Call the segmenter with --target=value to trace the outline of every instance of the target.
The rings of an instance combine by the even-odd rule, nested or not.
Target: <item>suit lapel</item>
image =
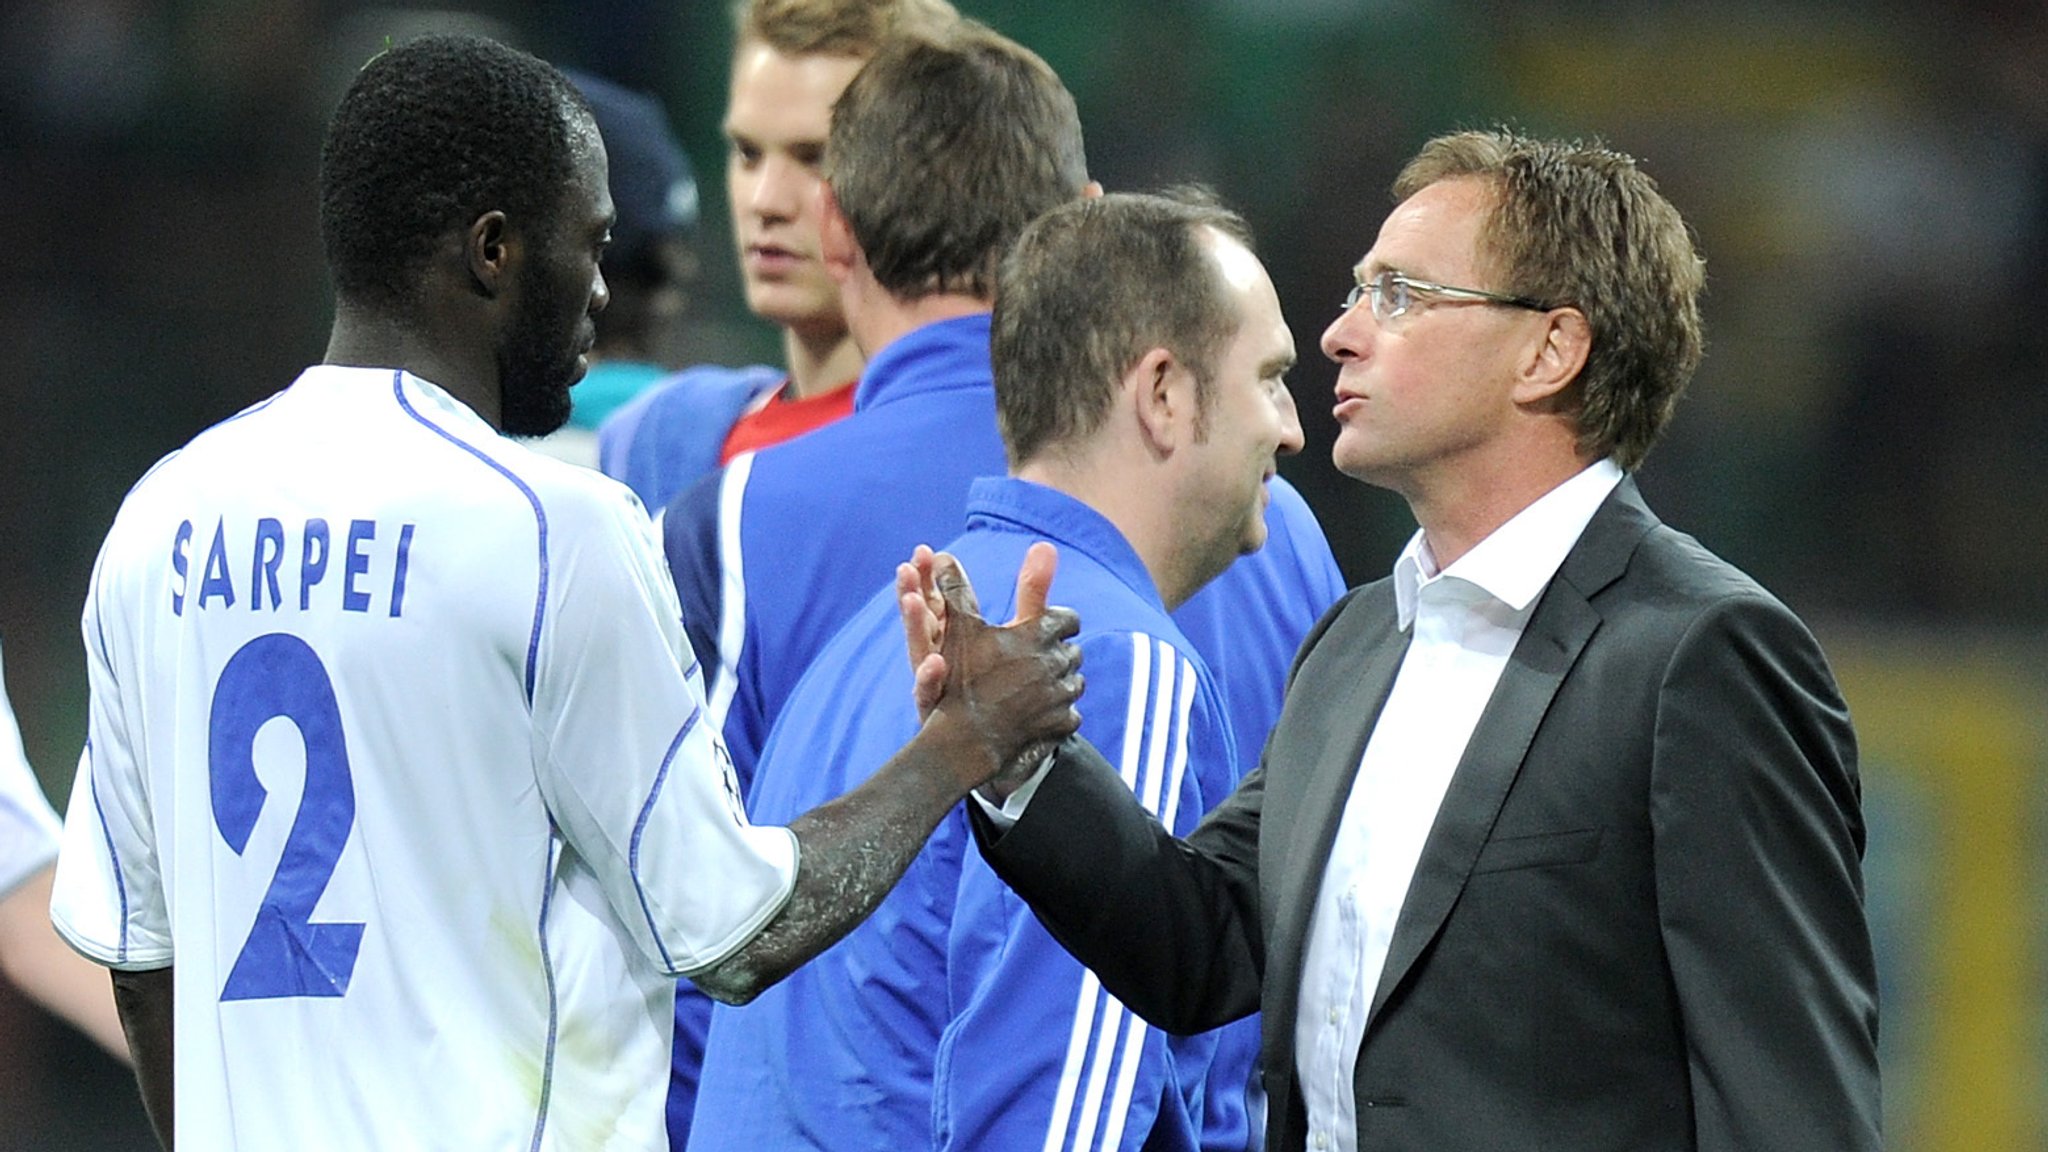
[[[1272,939],[1275,950],[1268,958],[1267,980],[1275,982],[1273,1003],[1293,1005],[1298,991],[1309,923],[1345,805],[1359,768],[1363,751],[1407,649],[1407,637],[1398,632],[1391,581],[1383,581],[1362,591],[1347,614],[1354,617],[1357,625],[1327,637],[1320,647],[1332,658],[1330,669],[1311,674],[1305,667],[1296,682],[1337,684],[1326,715],[1355,718],[1356,727],[1330,738],[1307,776],[1299,802],[1291,810],[1297,823],[1277,839],[1287,844]],[[1269,1024],[1290,1038],[1295,1023],[1290,1012]],[[1365,663],[1354,671],[1345,666],[1363,654]]]
[[[1458,899],[1553,698],[1601,622],[1589,600],[1622,573],[1638,541],[1657,522],[1643,504],[1632,479],[1625,479],[1597,512],[1542,596],[1461,758],[1425,844],[1389,944],[1389,950],[1368,1018],[1368,1028],[1440,929]]]

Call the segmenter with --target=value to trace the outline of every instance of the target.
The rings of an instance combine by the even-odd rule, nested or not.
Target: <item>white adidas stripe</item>
[[[1112,997],[1103,997],[1097,977],[1085,971],[1043,1152],[1057,1152],[1070,1146],[1067,1133],[1071,1124],[1075,1149],[1115,1149],[1123,1140],[1148,1026]],[[1132,641],[1130,686],[1119,769],[1122,779],[1147,810],[1170,823],[1179,808],[1179,789],[1185,774],[1188,740],[1187,723],[1196,688],[1193,668],[1165,642],[1134,633]],[[1094,1020],[1099,1005],[1103,1019]]]
[[[746,598],[741,537],[741,511],[755,453],[749,451],[735,456],[727,465],[720,479],[718,519],[718,555],[721,574],[721,597],[718,639],[718,672],[712,684],[706,711],[714,731],[722,732],[738,686],[737,670],[744,642]]]
[[[1165,805],[1161,814],[1161,822],[1169,830],[1175,829],[1182,793],[1182,785],[1188,764],[1189,729],[1192,705],[1197,685],[1192,666],[1183,661],[1179,698],[1176,709],[1175,745],[1170,767],[1170,778]]]
[[[1057,1152],[1064,1145],[1066,1129],[1071,1116],[1087,1040],[1100,993],[1099,980],[1093,972],[1084,970],[1074,1021],[1044,1145],[1044,1152]]]

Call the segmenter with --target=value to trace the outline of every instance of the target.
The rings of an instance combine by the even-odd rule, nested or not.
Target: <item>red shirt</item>
[[[845,417],[853,411],[856,379],[822,393],[794,400],[786,398],[783,388],[771,392],[765,402],[745,413],[732,427],[723,443],[719,463],[723,466],[739,453],[769,447]]]

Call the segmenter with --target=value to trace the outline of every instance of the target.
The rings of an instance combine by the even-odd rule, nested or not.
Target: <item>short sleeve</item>
[[[133,730],[130,718],[139,714],[133,639],[119,607],[135,600],[104,584],[113,568],[107,560],[122,538],[117,523],[96,566],[82,623],[89,687],[88,735],[68,805],[51,909],[54,926],[72,946],[96,962],[116,968],[142,971],[173,963],[172,936],[142,734]]]
[[[754,828],[744,815],[729,758],[706,714],[699,670],[684,640],[678,599],[655,542],[655,529],[621,489],[595,516],[585,516],[550,541],[551,580],[534,697],[537,772],[544,798],[563,835],[596,873],[617,914],[644,953],[667,972],[684,976],[713,966],[750,939],[780,910],[793,887],[797,863],[796,838],[784,828]]]

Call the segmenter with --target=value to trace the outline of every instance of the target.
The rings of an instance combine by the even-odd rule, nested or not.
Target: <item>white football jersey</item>
[[[145,475],[124,502],[97,561],[83,622],[91,688],[90,737],[70,807],[52,911],[59,930],[81,951],[116,969],[175,968],[176,1120],[180,1147],[209,1149],[663,1149],[674,976],[709,968],[749,940],[786,902],[797,870],[793,835],[747,825],[684,638],[676,596],[644,511],[624,486],[508,441],[440,388],[400,372],[317,366],[287,390],[202,434]]]
[[[4,671],[0,671],[0,900],[57,857],[59,823],[27,761],[14,714],[4,688]]]

